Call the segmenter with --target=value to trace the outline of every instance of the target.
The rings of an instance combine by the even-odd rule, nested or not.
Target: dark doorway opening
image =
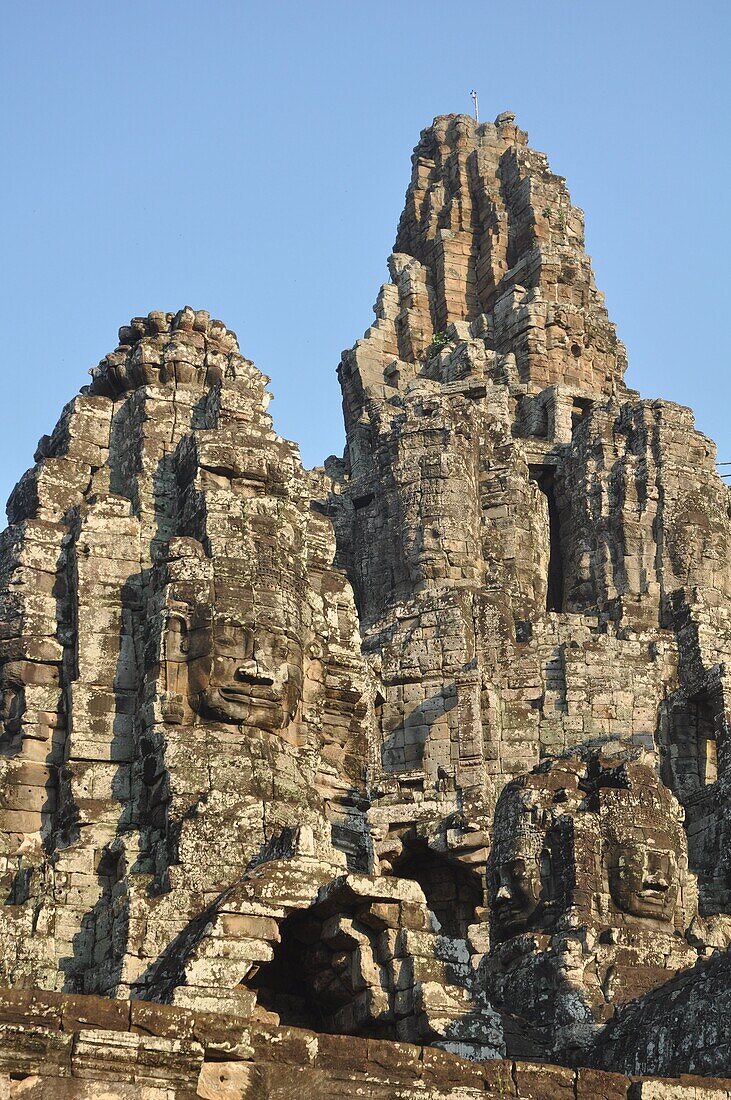
[[[718,777],[717,750],[717,737],[715,711],[709,692],[703,691],[687,699],[684,705],[675,707],[671,714],[669,751],[673,775],[673,787],[681,800],[715,783]]]
[[[572,402],[571,417],[572,438],[578,426],[592,407],[593,402],[589,399],[574,397]]]
[[[334,911],[326,907],[294,912],[280,924],[280,942],[275,945],[272,960],[260,967],[257,973],[246,978],[244,985],[257,993],[257,1007],[277,1014],[282,1024],[335,1034],[355,1034],[377,1038],[395,1038],[392,1000],[389,995],[387,976],[378,961],[378,929],[360,919],[357,912]]]
[[[277,1014],[282,1024],[319,1031],[326,1030],[324,1014],[309,980],[309,960],[319,931],[303,912],[296,912],[285,919],[280,926],[281,941],[275,945],[272,961],[262,965],[255,974],[246,978],[243,985],[256,992],[258,1005],[266,1010]]]
[[[564,570],[561,541],[561,519],[556,497],[555,480],[555,466],[530,466],[530,475],[546,498],[547,504],[549,531],[548,530],[549,553],[546,600],[546,610],[550,612],[559,612],[563,610],[564,596]]]
[[[483,888],[481,876],[460,861],[444,857],[430,849],[425,841],[416,841],[405,848],[403,856],[394,863],[393,871],[396,876],[415,880],[424,892],[428,908],[433,912],[440,924],[442,933],[449,937],[466,938],[468,927],[476,922],[476,909],[483,904]]]
[[[722,856],[726,843],[724,832],[724,816],[720,808],[717,784],[719,771],[717,754],[719,733],[724,729],[724,701],[720,683],[711,686],[689,697],[676,697],[671,703],[667,723],[661,719],[660,732],[663,756],[663,778],[684,807],[689,869],[698,877],[700,911],[702,915],[728,910],[728,890]]]

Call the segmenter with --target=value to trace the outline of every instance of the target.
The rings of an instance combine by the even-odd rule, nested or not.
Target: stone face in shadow
[[[680,967],[692,965],[697,955],[687,935],[697,916],[697,883],[689,870],[682,809],[657,774],[657,759],[645,749],[627,742],[604,741],[585,745],[539,766],[530,774],[508,784],[497,803],[493,846],[488,863],[488,897],[496,945],[482,966],[488,992],[504,1012],[525,1017],[544,1029],[545,1042],[552,1053],[580,1049],[590,1041],[594,1031],[619,1005],[664,982]],[[540,991],[537,1002],[532,980]]]

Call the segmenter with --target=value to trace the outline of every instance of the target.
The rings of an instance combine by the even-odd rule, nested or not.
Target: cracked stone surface
[[[642,397],[623,383],[626,360],[584,250],[583,215],[508,111],[493,124],[444,115],[423,131],[375,320],[338,366],[347,436],[345,454],[305,471],[296,445],[278,436],[267,411],[269,381],[240,351],[236,335],[204,311],[154,312],[130,322],[39,449],[8,501],[8,526],[0,541],[0,984],[9,988],[0,1090],[23,1096],[81,1096],[115,1064],[116,1096],[284,1096],[296,1076],[341,1097],[369,1073],[374,1095],[591,1097],[731,1096],[728,954],[731,937],[731,757],[728,665],[731,654],[731,499],[716,470],[716,450],[685,407]],[[224,1031],[236,1019],[290,1051],[276,1072],[239,1037],[225,1056],[191,1036],[196,1013]],[[115,1012],[160,1013],[159,1072],[145,1079],[138,1032],[107,1036]],[[33,1032],[57,1012],[80,1012],[93,1004],[100,1028]],[[316,1044],[332,1044],[329,1071]]]

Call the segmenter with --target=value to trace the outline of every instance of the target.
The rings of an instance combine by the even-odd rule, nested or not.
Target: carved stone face
[[[507,935],[527,927],[539,904],[541,893],[541,882],[539,869],[534,858],[529,855],[524,857],[519,855],[498,863],[491,876],[490,889],[490,902],[495,921],[499,929]]]
[[[541,850],[537,857],[530,849],[530,844],[521,849],[519,847],[511,857],[495,864],[488,878],[489,901],[498,932],[505,936],[515,934],[530,927],[543,905],[550,899],[552,892],[552,872],[550,856],[546,849]]]
[[[497,804],[494,821],[493,844],[487,867],[488,900],[497,939],[506,939],[526,930],[550,927],[566,906],[575,871],[569,833],[551,811],[553,793],[530,787],[517,780],[504,787]]]
[[[402,496],[403,520],[401,532],[412,581],[435,580],[458,576],[473,577],[479,572],[480,549],[474,533],[479,527],[479,508],[476,479],[476,459],[469,445],[469,437],[455,432],[455,426],[438,417],[433,420],[428,418],[418,418],[429,426],[417,428],[411,424],[405,460],[419,470],[418,485],[412,485],[410,476]]]
[[[25,689],[23,681],[13,664],[7,663],[0,671],[0,751],[7,752],[18,747],[18,743],[21,733],[21,722],[25,709]]]
[[[233,614],[222,614],[215,610],[204,628],[198,628],[192,633],[189,690],[192,705],[201,715],[232,723],[244,723],[266,730],[280,729],[290,721],[301,698],[303,677],[303,645],[283,629],[272,624],[240,618]]]
[[[620,910],[636,917],[667,922],[672,921],[678,901],[679,885],[678,865],[671,838],[664,832],[636,829],[624,839],[614,844],[609,853],[609,882],[612,899]]]

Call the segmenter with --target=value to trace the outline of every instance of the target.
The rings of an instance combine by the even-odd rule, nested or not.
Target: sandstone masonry
[[[36,451],[35,464],[12,493],[0,546],[0,966],[6,1095],[83,1097],[97,1080],[117,1080],[113,1096],[287,1096],[304,1085],[320,1096],[374,1096],[655,1097],[731,1095],[727,950],[731,941],[731,757],[727,663],[731,654],[731,509],[712,442],[696,430],[689,410],[630,391],[623,382],[626,360],[584,250],[583,215],[508,111],[491,124],[446,115],[421,134],[395,246],[371,326],[339,364],[348,445],[343,456],[307,472],[294,445],[275,434],[266,383],[224,324],[190,308],[133,319]],[[217,1035],[244,1028],[211,1054],[200,1020]],[[697,1073],[730,1080],[700,1085],[681,1076]]]

